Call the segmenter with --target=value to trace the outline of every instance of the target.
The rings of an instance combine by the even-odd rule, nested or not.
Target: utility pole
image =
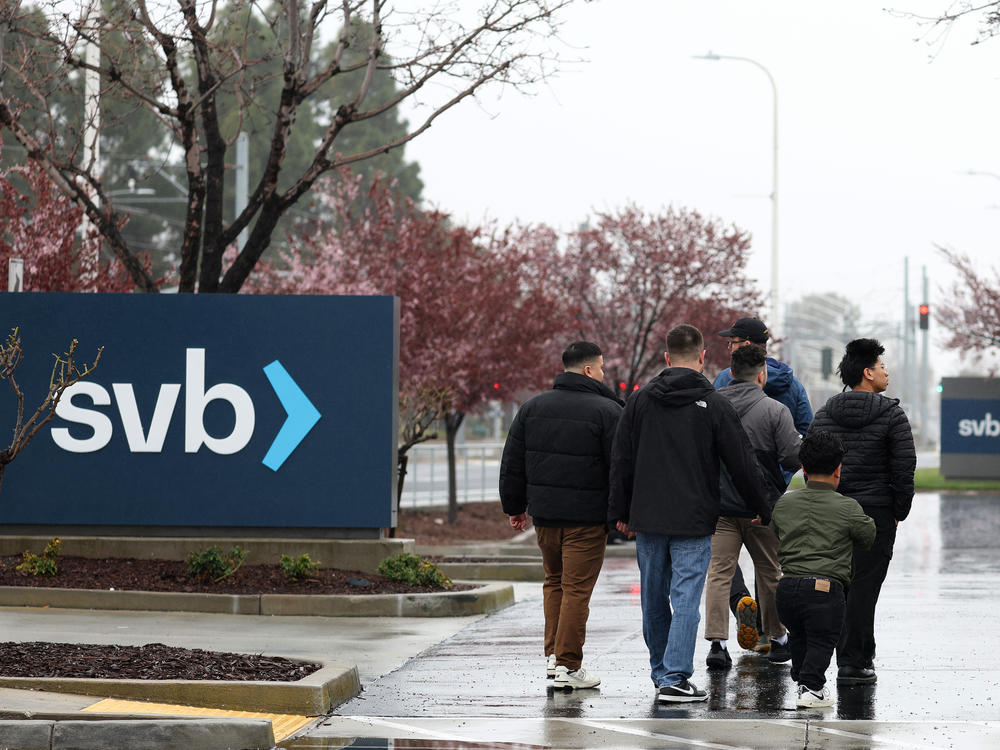
[[[921,334],[921,354],[919,392],[919,400],[920,442],[925,446],[930,443],[930,437],[928,425],[928,398],[929,376],[928,346],[929,330],[922,323]],[[929,294],[929,286],[926,266],[922,266],[922,305],[930,305]]]
[[[904,256],[904,309],[902,339],[902,355],[903,359],[902,366],[903,370],[902,387],[900,397],[904,404],[909,405],[912,400],[914,376],[914,365],[911,346],[912,330],[912,308],[909,290],[909,258]]]

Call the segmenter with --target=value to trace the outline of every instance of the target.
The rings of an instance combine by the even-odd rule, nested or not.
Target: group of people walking
[[[664,370],[623,402],[604,383],[602,349],[587,341],[568,345],[552,389],[529,400],[518,410],[508,434],[500,466],[500,500],[513,528],[523,530],[532,521],[546,572],[543,587],[545,672],[557,689],[585,689],[600,686],[600,677],[582,665],[590,598],[602,566],[609,527],[635,539],[640,576],[642,625],[657,701],[668,703],[703,701],[708,695],[691,681],[703,591],[705,595],[705,638],[711,642],[706,663],[711,670],[729,668],[730,610],[736,615],[739,644],[777,663],[790,661],[799,707],[831,705],[825,675],[836,649],[839,686],[875,682],[875,608],[891,557],[897,524],[906,518],[912,501],[915,452],[909,424],[897,400],[882,396],[889,383],[881,345],[873,338],[849,342],[837,370],[846,388],[813,414],[806,392],[787,365],[766,356],[769,329],[757,318],[742,318],[718,335],[726,339],[732,364],[711,382],[703,374],[706,350],[702,332],[688,324],[677,325],[667,335]],[[754,562],[755,595],[750,595],[737,562],[743,546]],[[802,467],[806,487],[787,492],[788,481]]]

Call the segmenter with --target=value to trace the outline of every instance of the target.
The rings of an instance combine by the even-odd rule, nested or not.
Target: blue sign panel
[[[943,453],[986,454],[991,453],[1000,454],[1000,400],[970,399],[941,399],[941,449]]]
[[[92,361],[99,347],[105,347],[96,372],[66,392],[55,416],[6,470],[0,495],[0,524],[51,525],[309,528],[382,528],[394,526],[397,420],[398,300],[390,297],[56,294],[2,294],[2,326],[19,329],[26,357],[14,376],[25,393],[26,418],[42,402],[52,370],[53,354],[66,352],[72,339],[79,340],[76,358],[79,365]],[[0,436],[14,426],[17,408],[12,390],[0,382]]]

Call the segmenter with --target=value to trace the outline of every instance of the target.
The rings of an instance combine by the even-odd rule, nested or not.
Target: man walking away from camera
[[[729,668],[732,663],[726,644],[729,632],[729,616],[728,603],[731,583],[741,549],[745,546],[753,559],[764,632],[770,640],[769,661],[784,662],[791,658],[786,644],[787,636],[776,610],[775,594],[781,574],[778,558],[778,541],[771,529],[751,522],[755,515],[734,486],[727,472],[722,470],[721,512],[712,541],[712,550],[706,589],[706,620],[705,637],[712,642],[706,663],[709,668]],[[798,471],[798,456],[801,440],[787,408],[764,393],[767,374],[764,348],[752,344],[735,349],[731,357],[731,369],[734,379],[718,391],[736,408],[765,479],[770,508],[787,488],[781,470]]]
[[[650,657],[651,675],[660,702],[704,701],[708,695],[690,682],[700,617],[699,607],[712,547],[712,538],[720,512],[720,461],[725,464],[739,493],[754,512],[768,520],[767,502],[755,456],[734,408],[703,375],[705,349],[701,331],[686,323],[672,328],[667,337],[666,369],[629,398],[614,439],[608,519],[624,532],[636,534],[636,548],[640,574],[643,633]]]
[[[839,489],[841,493],[857,500],[866,514],[874,520],[877,529],[875,540],[870,549],[854,549],[853,574],[848,591],[845,626],[837,648],[838,685],[875,683],[874,659],[876,647],[874,625],[876,605],[892,554],[897,526],[909,514],[914,492],[915,448],[909,423],[897,399],[882,396],[889,383],[889,373],[882,360],[884,348],[876,339],[860,338],[849,342],[837,369],[841,379],[850,390],[833,396],[818,410],[810,431],[825,430],[837,436],[846,447]]]
[[[601,678],[581,667],[591,595],[602,567],[607,539],[608,480],[612,439],[622,411],[621,402],[602,382],[604,361],[601,349],[591,342],[572,342],[561,356],[565,371],[556,376],[552,389],[527,401],[518,411],[510,428],[502,455],[499,480],[502,507],[514,529],[524,530],[531,515],[545,570],[543,594],[545,671],[559,689],[580,689],[598,687]]]

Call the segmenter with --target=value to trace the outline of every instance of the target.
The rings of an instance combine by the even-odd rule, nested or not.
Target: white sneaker
[[[594,688],[600,685],[601,681],[599,677],[586,671],[583,667],[573,671],[569,671],[566,666],[560,665],[556,669],[554,688],[561,689],[583,689]]]
[[[546,673],[546,677],[550,679],[554,678],[556,674],[556,655],[553,653],[547,657]]]
[[[824,687],[817,691],[812,690],[801,684],[798,687],[798,697],[795,705],[799,708],[827,707],[833,705],[833,701],[830,697],[828,692]]]

